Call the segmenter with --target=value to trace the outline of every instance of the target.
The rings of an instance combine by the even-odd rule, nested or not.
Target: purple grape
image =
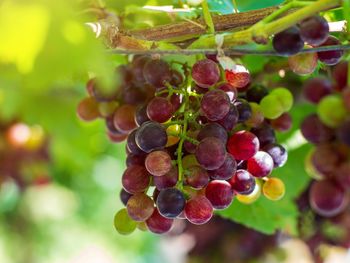
[[[136,110],[135,115],[135,121],[138,126],[140,126],[144,123],[148,121],[150,121],[150,120],[147,114],[147,105],[145,105],[140,107]]]
[[[318,144],[320,143],[327,142],[333,139],[334,135],[334,131],[330,128],[322,123],[317,114],[312,114],[307,117],[304,120],[301,125],[301,132],[305,139],[310,142],[314,144]]]
[[[260,102],[265,96],[269,94],[269,93],[268,89],[264,86],[259,84],[255,84],[257,85],[254,85],[250,88],[248,89],[246,93],[246,97],[249,102],[253,102],[260,103]]]
[[[130,153],[127,157],[126,162],[127,167],[134,166],[132,165],[137,165],[144,166],[146,155],[147,154],[140,154],[138,155]]]
[[[154,176],[153,178],[153,182],[155,186],[158,190],[162,190],[166,188],[176,187],[175,186],[178,180],[178,168],[177,166],[173,166],[169,172],[162,176]]]
[[[217,169],[209,172],[210,177],[214,180],[227,180],[231,178],[235,173],[237,168],[237,163],[233,156],[231,154],[227,153],[225,161],[222,166],[221,166]]]
[[[195,155],[196,155],[196,158],[200,165],[202,165],[205,169],[209,170],[213,170],[217,169],[222,166],[224,162],[226,157],[226,152],[225,145],[218,139],[214,137],[209,137],[202,140],[197,147]]]
[[[156,122],[149,121],[144,123],[137,129],[135,137],[137,145],[138,145],[141,150],[148,153],[154,150],[158,150],[164,148],[167,142],[167,135],[166,131],[163,126]]]
[[[135,106],[127,104],[124,104],[118,108],[114,114],[113,120],[114,122],[114,126],[119,130],[125,133],[129,133],[130,132],[137,127],[137,126],[134,119],[136,110]]]
[[[313,16],[303,20],[300,24],[300,35],[302,40],[313,46],[317,46],[320,45],[326,41],[328,37],[329,33],[329,28],[328,23],[323,17],[319,16]]]
[[[237,99],[235,103],[234,104],[238,112],[238,122],[244,122],[251,118],[252,114],[252,110],[250,105],[247,100],[241,99]]]
[[[303,87],[303,91],[305,98],[309,101],[313,103],[318,104],[322,98],[332,93],[332,89],[333,89],[331,81],[329,79],[322,77],[316,77],[318,78],[313,78],[308,80],[304,85]]]
[[[349,120],[345,122],[341,124],[341,125],[337,130],[337,136],[340,141],[348,146],[350,146],[350,122]]]
[[[147,107],[147,116],[153,121],[160,122],[158,123],[163,123],[169,120],[175,111],[173,106],[170,102],[170,101],[165,98],[161,97],[154,97],[149,103]]]
[[[244,195],[248,195],[252,193],[254,191],[256,183],[254,177],[248,171],[244,170],[237,170],[233,177],[229,180],[229,182],[233,190],[238,194]]]
[[[224,145],[225,144],[227,143],[228,135],[226,130],[220,125],[216,123],[208,123],[200,130],[197,136],[197,138],[200,142],[201,141],[206,138],[210,137],[214,137],[220,139]]]
[[[187,169],[185,182],[190,186],[195,189],[201,189],[205,187],[209,182],[209,176],[206,170],[200,166],[194,165],[196,166],[192,166]]]
[[[132,193],[144,192],[148,187],[150,183],[151,176],[143,166],[135,165],[128,167],[124,172],[122,178],[122,184],[124,189],[128,192],[134,194]]]
[[[148,172],[154,176],[154,177],[163,176],[171,170],[172,166],[172,160],[170,155],[165,151],[153,151],[147,155],[145,162],[145,166]]]
[[[236,106],[232,105],[231,104],[230,109],[226,116],[222,119],[216,122],[218,123],[228,131],[230,131],[235,127],[238,122],[239,118],[239,114],[237,109]]]
[[[230,102],[229,98],[226,94],[226,93],[221,90],[214,90],[207,92],[203,97],[201,103],[201,109],[205,117],[212,121],[217,121],[222,119],[226,116],[230,109]]]
[[[161,190],[157,198],[157,206],[159,213],[163,216],[167,218],[176,218],[184,209],[186,200],[182,192],[175,188],[169,188]]]
[[[146,221],[147,228],[152,232],[158,234],[162,234],[168,232],[171,228],[173,224],[173,219],[169,219],[162,216],[157,209],[154,209],[154,211],[150,218],[149,217]]]
[[[288,153],[286,149],[282,146],[278,144],[274,143],[273,144],[269,144],[265,146],[264,146],[262,150],[266,152],[272,157],[274,165],[274,168],[281,167],[287,162],[288,157]]]
[[[293,26],[288,29],[286,29],[286,30],[276,34],[273,38],[273,39],[272,43],[275,50],[278,54],[288,56],[296,54],[303,48],[304,44],[304,43],[300,36],[299,28],[295,26]]]
[[[340,50],[336,50],[332,51],[328,51],[318,52],[318,58],[319,60],[327,65],[334,65],[338,63],[341,59],[343,55],[344,51]],[[341,44],[339,40],[335,37],[333,36],[329,36],[327,40],[321,45],[320,46],[340,45]]]
[[[129,193],[123,189],[121,189],[120,194],[120,199],[122,203],[126,206],[127,203],[129,199],[129,198],[133,195]]]
[[[131,64],[131,68],[133,75],[134,79],[138,82],[143,83],[145,80],[143,73],[144,67],[147,62],[151,60],[152,59],[148,56],[139,56],[134,58]]]
[[[138,146],[136,143],[135,139],[135,135],[137,130],[133,130],[128,136],[127,141],[127,150],[131,153],[137,155],[144,153]]]
[[[193,65],[192,72],[192,77],[196,84],[201,87],[204,88],[208,88],[212,86],[218,82],[220,77],[220,72],[219,68],[217,64],[211,60],[207,59],[203,59],[203,60],[198,61]]]
[[[238,92],[236,88],[229,83],[227,82],[224,83],[219,85],[217,89],[224,91],[228,96],[230,100],[231,104],[232,103],[237,99],[237,96]]]
[[[265,123],[263,125],[257,128],[255,128],[251,129],[251,132],[257,136],[259,140],[261,147],[262,147],[268,144],[275,143],[276,141],[275,133],[272,127],[269,125]]]
[[[152,85],[157,88],[161,88],[164,86],[166,82],[170,82],[172,79],[172,73],[170,67],[168,63],[162,60],[149,60],[145,65],[143,70],[143,74],[146,81]]]

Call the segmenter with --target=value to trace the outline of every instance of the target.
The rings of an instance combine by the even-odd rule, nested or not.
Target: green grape
[[[277,88],[273,90],[272,90],[270,94],[271,95],[277,96],[278,100],[282,106],[284,111],[285,112],[289,111],[292,108],[293,104],[293,96],[291,92],[288,89],[284,88]]]
[[[273,201],[276,201],[282,199],[285,193],[285,186],[283,182],[283,181],[278,178],[269,178],[264,184],[262,190],[265,197]]]
[[[323,98],[318,105],[317,110],[318,115],[322,122],[326,125],[330,127],[334,128],[338,126],[344,121],[347,116],[347,112],[345,106],[341,97],[337,95],[330,95]]]
[[[132,233],[136,228],[137,226],[137,222],[133,221],[128,214],[127,210],[125,207],[117,212],[114,218],[114,225],[117,232],[123,235],[127,235]]]
[[[256,183],[255,187],[253,191],[253,192],[247,195],[243,195],[237,194],[236,197],[238,201],[244,204],[251,204],[258,200],[261,195],[262,184],[260,179],[255,179]]]
[[[275,119],[282,115],[284,112],[284,107],[282,103],[280,101],[278,96],[271,94],[269,94],[262,99],[260,103],[260,108],[264,116],[265,117],[269,119]]]

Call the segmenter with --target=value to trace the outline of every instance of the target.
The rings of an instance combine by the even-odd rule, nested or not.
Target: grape
[[[168,232],[171,228],[173,224],[173,219],[169,219],[164,217],[159,213],[157,209],[155,209],[151,217],[146,220],[146,224],[149,230],[154,233],[158,234],[162,234]]]
[[[197,160],[196,156],[193,154],[189,154],[191,155],[186,155],[186,156],[182,158],[182,164],[184,169],[187,169],[192,166],[200,166],[200,165]]]
[[[339,152],[335,145],[329,144],[320,144],[322,145],[318,145],[313,154],[311,158],[312,163],[316,169],[316,170],[325,175],[330,174],[337,169],[337,168],[341,162],[342,162],[343,158]]]
[[[269,94],[262,99],[260,103],[260,108],[264,116],[265,117],[269,119],[275,119],[282,115],[285,112],[284,107],[277,96],[272,94]]]
[[[228,135],[225,129],[220,125],[216,123],[208,123],[201,129],[197,136],[197,138],[200,142],[201,141],[206,138],[210,137],[214,137],[219,139],[222,143],[226,145],[228,137]]]
[[[217,54],[205,54],[206,58],[212,60],[213,62],[218,63],[219,62],[217,58]]]
[[[264,177],[269,175],[272,171],[274,167],[274,162],[271,156],[267,153],[262,151],[258,151],[252,158],[248,159],[247,164],[248,171],[254,176],[257,177]]]
[[[183,83],[184,79],[183,75],[178,71],[176,70],[171,70],[172,76],[171,81],[170,79],[170,84],[174,86],[179,86]]]
[[[317,180],[324,179],[325,176],[318,171],[316,169],[312,162],[312,157],[314,153],[315,149],[313,147],[308,153],[305,158],[305,163],[304,161],[305,169],[305,170],[310,177]]]
[[[260,102],[263,98],[269,94],[269,93],[268,89],[264,86],[259,84],[256,84],[247,90],[246,95],[247,99],[249,102],[253,102],[260,103]]]
[[[176,218],[184,209],[186,200],[182,192],[175,188],[169,188],[161,190],[157,198],[157,207],[161,215],[168,218]]]
[[[172,161],[170,156],[167,152],[163,151],[155,151],[148,154],[145,161],[145,166],[148,172],[151,174],[155,176],[162,176],[169,172],[171,170],[172,166]]]
[[[192,166],[187,169],[185,182],[187,184],[195,189],[201,189],[205,187],[209,182],[209,176],[206,170],[204,169],[200,166]]]
[[[311,114],[305,118],[301,125],[301,132],[305,139],[310,142],[314,144],[317,144],[330,141],[334,136],[334,131],[330,128],[323,124],[317,115],[318,114]]]
[[[153,182],[155,186],[158,190],[162,190],[166,188],[170,188],[175,186],[178,180],[178,170],[177,166],[173,166],[169,172],[162,176],[154,176],[153,178]]]
[[[237,96],[237,89],[230,84],[230,83],[225,82],[221,84],[216,88],[223,91],[227,94],[229,98],[231,103],[232,103],[236,100]]]
[[[310,204],[313,210],[318,214],[324,217],[332,217],[337,215],[341,213],[345,209],[346,203],[346,198],[345,193],[337,184],[330,180],[323,180],[321,181],[316,181],[311,185],[310,192]]]
[[[165,122],[170,119],[174,112],[174,109],[172,104],[165,98],[159,97],[154,97],[149,103],[147,107],[147,114],[149,118],[150,119],[157,122],[161,123]]]
[[[192,77],[196,84],[202,88],[208,88],[218,82],[220,77],[220,72],[219,68],[217,64],[211,60],[207,59],[203,59],[203,60],[198,61],[193,65],[192,72]]]
[[[210,177],[214,180],[227,180],[231,178],[235,173],[237,168],[237,163],[233,156],[231,154],[227,153],[226,158],[222,166],[221,166],[217,169],[209,172]]]
[[[127,134],[118,134],[112,133],[109,131],[108,130],[107,135],[111,142],[119,143],[125,140],[126,138],[127,140]]]
[[[275,133],[272,127],[265,123],[266,124],[264,124],[258,128],[255,128],[251,129],[251,132],[256,135],[262,147],[268,144],[274,143],[276,140]]]
[[[263,123],[264,119],[264,115],[263,115],[259,104],[252,102],[250,104],[249,102],[252,111],[252,115],[251,116],[245,123],[248,127],[257,127]]]
[[[184,147],[187,152],[190,153],[195,153],[196,149],[197,146],[194,144],[186,140],[184,143]],[[187,132],[187,136],[190,138],[195,139],[197,138],[199,132],[198,130],[194,131],[191,131],[191,130]]]
[[[157,199],[160,192],[160,190],[159,190],[156,188],[155,188],[152,195],[152,199],[153,199],[155,203]],[[160,178],[159,176],[158,178]]]
[[[290,114],[286,112],[287,113],[284,113],[279,117],[277,119],[271,120],[271,126],[277,131],[282,132],[286,132],[290,130],[292,126],[292,119]]]
[[[176,124],[175,125],[171,125],[166,129],[167,135],[167,142],[166,147],[174,146],[175,145],[180,141],[180,137],[177,137],[180,135],[181,130],[181,126]],[[178,136],[168,135],[171,134],[178,135]]]
[[[197,147],[195,155],[199,164],[208,170],[214,170],[219,168],[224,162],[226,157],[226,153],[225,146],[220,140],[214,137],[209,137],[202,140]]]
[[[254,178],[248,171],[244,170],[237,170],[233,177],[229,180],[229,182],[232,188],[235,192],[235,193],[243,195],[247,195],[251,194],[254,190],[256,183]]]
[[[288,89],[284,88],[276,88],[271,91],[270,95],[276,96],[278,101],[282,106],[283,107],[283,111],[286,112],[290,110],[292,108],[293,104],[293,96],[291,92]]]
[[[133,165],[137,165],[144,166],[146,155],[144,154],[137,155],[133,154],[128,154],[126,161],[127,168],[128,167]]]
[[[345,162],[340,165],[339,168],[334,171],[334,178],[344,190],[346,190],[350,188],[350,164],[349,162]]]
[[[154,150],[158,150],[164,148],[167,142],[167,136],[166,131],[163,126],[162,126],[158,123],[150,121],[143,123],[138,129],[135,136],[137,145],[145,152],[149,153],[150,152]]]
[[[128,202],[127,203],[127,210],[130,217],[135,221],[144,221],[150,217],[153,213],[154,209],[154,203],[152,199],[145,194],[143,193],[136,193],[136,194],[129,198]]]
[[[326,125],[330,127],[334,128],[338,126],[344,121],[347,116],[347,112],[343,102],[342,98],[337,95],[330,95],[323,98],[318,105],[317,110],[318,115],[321,121]]]
[[[128,167],[124,172],[122,178],[122,183],[123,187],[127,192],[132,193],[144,192],[148,187],[150,183],[150,179],[151,179],[150,175],[147,171],[143,166],[135,165]]]
[[[136,229],[137,223],[131,219],[127,212],[126,208],[119,210],[116,214],[114,218],[114,225],[117,232],[123,235],[127,235],[132,233]]]
[[[143,74],[146,81],[152,85],[157,88],[160,88],[164,86],[166,82],[170,82],[172,78],[172,73],[170,67],[168,63],[162,60],[149,60],[145,65],[143,70]]]
[[[332,75],[332,76],[336,83],[336,89],[339,91],[343,90],[347,85],[348,79],[348,62],[345,62],[345,61],[336,65],[333,70]]]
[[[131,64],[131,71],[132,69],[134,79],[138,82],[143,83],[145,80],[143,72],[145,64],[152,59],[148,56],[139,56],[135,58],[134,58]]]
[[[137,228],[141,231],[146,232],[148,230],[146,222],[138,222],[137,224]]]
[[[128,135],[127,142],[127,148],[129,152],[137,155],[138,154],[142,154],[143,152],[137,145],[135,140],[136,130],[134,130]]]
[[[225,70],[225,76],[227,81],[234,87],[239,89],[241,88],[245,88],[250,82],[250,75],[248,70],[242,65],[235,65],[234,69],[232,70]]]
[[[262,191],[266,198],[271,199],[269,200],[276,201],[282,199],[285,193],[285,186],[283,182],[283,181],[278,178],[269,178],[263,185]]]
[[[349,120],[341,124],[337,131],[337,136],[340,141],[348,146],[350,146],[350,122]]]
[[[338,63],[341,59],[343,55],[344,51],[340,50],[336,50],[332,51],[326,51],[318,52],[318,58],[319,60],[327,65],[334,65]],[[329,36],[327,40],[322,44],[320,46],[340,45],[341,44],[339,40],[335,37],[333,36]]]
[[[187,203],[185,207],[185,216],[190,223],[194,224],[199,225],[207,223],[211,218],[213,215],[213,208],[209,200],[204,196],[198,196],[191,198]]]
[[[147,114],[147,105],[145,105],[140,107],[136,110],[135,115],[135,121],[138,126],[140,126],[144,123],[150,120]]]
[[[207,92],[203,97],[201,103],[201,109],[205,117],[212,121],[217,121],[222,119],[226,116],[230,109],[230,102],[229,98],[226,94],[226,93],[221,90],[214,90]]]
[[[287,162],[288,157],[288,153],[286,149],[282,146],[278,144],[274,143],[270,144],[269,144],[263,147],[262,150],[266,152],[272,157],[274,165],[274,168],[281,167]]]
[[[137,126],[134,119],[136,109],[133,105],[124,104],[117,109],[114,115],[114,124],[116,128],[125,133],[128,133],[137,127]]]
[[[317,46],[320,45],[326,41],[328,37],[329,33],[329,28],[328,23],[323,17],[319,16],[313,16],[308,18],[307,18],[300,23],[300,36],[302,40],[313,46]]]
[[[223,127],[227,130],[225,131],[230,131],[235,127],[238,122],[239,118],[239,114],[237,109],[236,106],[232,105],[231,104],[230,109],[226,116],[222,119],[216,122],[218,123]]]
[[[248,120],[251,116],[252,114],[252,110],[250,105],[247,100],[241,99],[237,99],[235,103],[233,104],[236,106],[238,113],[238,122],[244,122]]]
[[[98,109],[100,116],[106,118],[112,116],[116,110],[118,106],[118,103],[114,101],[110,101],[112,102],[102,102],[98,103]]]
[[[303,54],[299,54],[288,57],[288,63],[291,70],[295,73],[299,75],[308,75],[314,72],[317,66],[318,60],[318,58],[317,53],[301,53]]]
[[[318,78],[313,78],[308,80],[304,85],[303,88],[303,92],[306,99],[312,103],[318,104],[322,98],[332,93],[332,84],[330,80],[326,78],[322,77],[316,77]]]
[[[205,192],[205,194],[207,198],[215,209],[224,209],[230,205],[232,201],[234,196],[233,191],[230,184],[226,181],[218,180],[212,180],[207,186]]]
[[[295,26],[293,26],[279,33],[277,33],[273,38],[273,42],[272,40],[273,47],[278,54],[288,56],[293,55],[299,52],[303,48],[304,44],[304,43],[300,36],[299,28]]]
[[[82,100],[79,104],[77,110],[77,114],[80,119],[84,121],[92,121],[96,119],[100,116],[99,110],[99,106],[95,99],[89,97]]]
[[[249,204],[253,203],[257,200],[258,200],[261,195],[261,182],[258,180],[257,179],[255,185],[254,189],[250,194],[246,195],[237,194],[236,196],[238,201],[244,204]]]
[[[259,141],[257,137],[252,133],[247,131],[239,131],[234,134],[230,137],[227,146],[229,154],[230,152],[236,160],[247,160],[253,156],[255,155],[259,148]]]
[[[120,199],[125,206],[126,206],[127,203],[129,199],[129,198],[133,195],[129,193],[123,189],[121,189],[120,194]]]
[[[141,104],[145,102],[147,98],[147,95],[144,90],[140,87],[134,86],[130,86],[132,87],[127,87],[122,90],[121,97],[122,101],[126,104],[137,105]]]

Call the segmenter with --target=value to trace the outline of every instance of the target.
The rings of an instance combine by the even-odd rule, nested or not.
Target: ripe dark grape
[[[152,199],[145,194],[143,193],[136,193],[136,194],[129,198],[128,202],[127,203],[127,210],[130,217],[135,221],[144,221],[150,217],[153,213],[154,209],[154,203]]]
[[[343,211],[345,207],[346,203],[346,198],[345,193],[337,184],[330,180],[323,180],[321,181],[315,181],[312,185],[310,191],[310,204],[313,210],[318,214],[325,217],[332,217],[337,215]]]
[[[343,55],[344,51],[340,50],[336,50],[332,51],[328,51],[318,52],[318,56],[319,60],[327,65],[334,65],[338,63],[341,59]],[[339,40],[335,37],[333,36],[329,36],[327,40],[321,45],[320,46],[340,45],[341,44]]]
[[[136,130],[134,130],[128,135],[127,142],[127,148],[129,152],[136,155],[144,153],[137,145],[135,140]]]
[[[158,234],[162,234],[168,232],[171,228],[173,224],[173,219],[166,218],[161,215],[157,209],[154,209],[154,211],[150,218],[149,217],[146,221],[147,228],[152,232]]]
[[[216,123],[208,123],[201,129],[197,136],[197,138],[200,142],[201,141],[206,138],[210,137],[214,137],[220,139],[224,145],[225,144],[227,143],[228,135],[226,130],[220,125]]]
[[[323,17],[319,16],[313,16],[303,20],[300,24],[300,36],[302,40],[313,46],[317,46],[320,45],[326,41],[328,37],[329,33],[329,28],[328,23]]]
[[[214,137],[209,137],[202,140],[197,147],[195,155],[196,155],[196,158],[200,165],[202,165],[205,169],[209,170],[213,170],[217,169],[224,163],[226,156],[226,151],[225,146],[222,142],[222,141]]]
[[[158,123],[150,121],[144,123],[138,128],[135,136],[137,145],[145,152],[149,153],[150,152],[154,150],[158,150],[164,148],[167,142],[167,135],[166,131],[163,126],[162,126]]]
[[[348,62],[344,61],[345,62],[341,62],[334,67],[332,74],[332,76],[336,83],[336,90],[340,91],[344,89],[347,85],[348,77]]]
[[[125,140],[126,138],[127,140],[127,134],[118,134],[112,133],[109,131],[108,130],[107,135],[110,141],[115,143],[119,143]]]
[[[258,138],[252,133],[247,131],[239,131],[231,136],[229,139],[227,146],[228,152],[231,153],[236,160],[247,160],[255,155],[260,147]]]
[[[152,59],[148,56],[139,56],[135,58],[134,58],[131,64],[131,67],[133,74],[134,79],[138,82],[143,83],[145,80],[143,72],[145,64]]]
[[[165,122],[170,119],[172,115],[174,112],[174,108],[172,104],[166,98],[160,97],[154,97],[149,103],[147,107],[147,116],[153,121],[155,121],[161,123]]]
[[[162,176],[154,176],[153,179],[154,186],[159,190],[162,190],[166,188],[170,188],[175,186],[178,180],[178,168],[177,166],[173,166],[169,172]]]
[[[276,34],[273,38],[272,44],[277,53],[279,54],[288,56],[293,55],[297,53],[303,48],[304,44],[304,43],[300,36],[300,32],[298,28],[299,27],[293,26],[288,29],[286,29],[286,30]]]
[[[343,189],[346,190],[350,188],[350,163],[348,162],[343,162],[334,172],[334,178]]]
[[[345,144],[349,146],[350,146],[350,122],[349,120],[345,122],[341,124],[341,125],[337,130],[337,136],[340,141]]]
[[[267,153],[262,151],[258,151],[254,156],[249,159],[248,158],[247,165],[248,170],[253,176],[258,177],[264,177],[269,175],[272,171],[274,167],[274,162],[271,156]]]
[[[221,90],[214,90],[207,92],[203,97],[201,103],[201,109],[205,117],[212,121],[217,121],[222,119],[226,116],[230,109],[230,100],[226,93]]]
[[[256,135],[260,143],[261,147],[262,147],[268,144],[275,143],[276,141],[275,133],[272,127],[266,123],[261,126],[260,127],[251,129],[251,132]]]
[[[175,188],[169,188],[161,190],[157,198],[157,207],[161,215],[168,218],[176,218],[184,209],[186,200],[182,192]]]
[[[128,167],[125,171],[122,177],[122,183],[123,187],[127,192],[131,193],[135,193],[144,192],[148,187],[150,183],[151,176],[143,166],[135,165]]]
[[[269,144],[263,147],[262,150],[266,152],[272,157],[274,165],[274,168],[281,167],[287,162],[288,157],[288,153],[286,149],[282,146],[278,144],[274,143],[270,144]]]
[[[301,132],[307,141],[308,141],[314,144],[317,144],[330,141],[334,136],[334,130],[330,128],[322,123],[317,114],[311,114],[305,118],[301,125]]]
[[[227,130],[225,131],[230,131],[235,127],[238,122],[239,118],[239,114],[237,109],[236,106],[232,105],[231,104],[230,109],[226,116],[222,119],[216,122],[218,123],[223,127]]]
[[[234,174],[236,171],[237,167],[237,163],[233,156],[231,154],[227,153],[226,158],[222,166],[221,165],[218,169],[210,171],[209,172],[210,177],[214,180],[227,180],[231,178]]]
[[[231,103],[232,103],[237,99],[237,95],[238,93],[236,88],[234,87],[229,83],[225,82],[226,83],[221,84],[216,88],[219,89],[223,91],[227,94],[229,98]]]
[[[144,123],[150,120],[147,114],[147,105],[143,105],[145,106],[138,107],[135,113],[135,121],[138,126],[140,126]]]
[[[212,180],[207,186],[205,192],[205,194],[207,198],[215,209],[224,209],[228,207],[231,203],[233,199],[234,196],[233,191],[230,184],[226,181],[218,180]]]
[[[162,60],[149,60],[145,65],[143,70],[143,74],[146,81],[152,85],[157,88],[160,88],[164,86],[166,82],[170,82],[172,79],[172,73],[170,67],[168,63]]]
[[[282,132],[286,132],[290,130],[292,126],[292,119],[290,114],[288,113],[283,113],[281,116],[276,119],[270,121],[272,127],[277,131]]]
[[[252,110],[250,105],[247,100],[241,99],[237,99],[235,103],[233,104],[235,105],[238,112],[238,122],[244,122],[251,118],[252,114]]]
[[[77,114],[80,119],[86,121],[92,121],[98,118],[100,115],[98,106],[99,106],[95,99],[89,97],[82,100],[79,104],[77,110]]]
[[[204,196],[199,195],[201,196],[196,196],[190,199],[187,203],[185,207],[185,216],[187,220],[194,224],[199,225],[205,224],[206,223],[210,220],[213,215],[213,208],[209,200]]]
[[[200,166],[192,166],[187,169],[185,182],[190,186],[195,189],[201,189],[205,187],[209,182],[209,176],[206,170]]]
[[[124,104],[117,109],[114,115],[114,124],[116,128],[125,133],[128,133],[137,127],[137,126],[134,119],[136,108],[132,105]]]
[[[343,160],[343,157],[335,145],[331,144],[321,144],[316,147],[314,152],[312,155],[311,159],[312,163],[318,172],[322,173],[322,174],[326,175],[330,174],[337,169],[337,168]]]
[[[122,91],[121,98],[124,104],[138,105],[144,103],[147,97],[147,95],[143,89],[143,88],[136,86],[133,86],[125,88]]]
[[[190,153],[195,153],[196,149],[197,146],[194,144],[186,140],[184,143],[184,147],[187,152]],[[191,131],[191,130],[187,132],[187,136],[193,139],[196,139],[198,135],[199,131],[198,130],[194,131]]]
[[[133,165],[137,165],[144,166],[146,155],[144,154],[138,154],[140,155],[132,154],[128,154],[126,161],[127,168],[128,167]]]
[[[193,65],[192,72],[192,77],[196,84],[201,87],[204,88],[208,88],[218,82],[220,77],[220,72],[219,68],[217,64],[211,60],[207,59],[203,59],[203,60],[198,61]]]
[[[165,151],[161,151],[157,150],[159,151],[155,151],[148,154],[145,160],[145,166],[148,172],[156,177],[159,176],[163,176],[171,170],[172,166],[172,160],[170,155]]]
[[[120,199],[122,203],[126,206],[127,203],[129,199],[129,198],[133,195],[129,193],[123,189],[121,189],[120,194]]]
[[[229,180],[229,182],[233,190],[238,194],[244,195],[248,195],[252,193],[254,190],[256,183],[254,178],[248,171],[244,170],[237,170],[233,177]]]
[[[332,89],[333,89],[331,81],[329,79],[322,77],[316,77],[318,78],[313,78],[308,80],[304,85],[303,88],[303,92],[306,99],[311,102],[316,104],[319,103],[322,98],[332,93]]]
[[[248,89],[246,93],[246,97],[248,101],[253,102],[260,103],[261,100],[269,93],[267,88],[264,86],[259,84],[255,84],[257,85],[254,85],[250,88]]]

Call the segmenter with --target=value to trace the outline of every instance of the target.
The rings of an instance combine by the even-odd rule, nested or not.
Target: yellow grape
[[[244,204],[251,204],[258,200],[261,195],[261,191],[262,185],[261,180],[257,179],[255,179],[256,183],[256,185],[253,192],[248,195],[243,195],[237,194],[236,197],[238,201]]]
[[[263,188],[262,190],[265,197],[271,200],[276,201],[282,199],[285,193],[285,186],[283,182],[283,181],[278,178],[270,178],[263,184]]]
[[[167,143],[165,147],[169,147],[174,145],[178,143],[180,139],[180,137],[174,136],[168,134],[174,134],[179,135],[181,131],[181,126],[177,124],[175,124],[170,126],[166,129],[166,131],[168,136],[167,139]]]

